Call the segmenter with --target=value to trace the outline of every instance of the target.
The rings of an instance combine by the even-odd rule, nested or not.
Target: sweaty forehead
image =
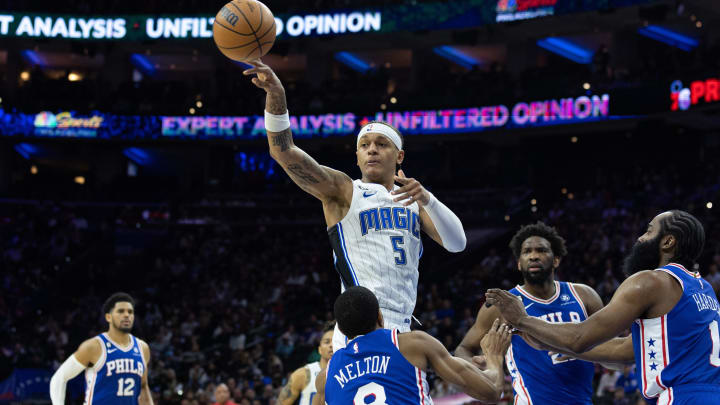
[[[549,241],[543,237],[537,236],[529,236],[522,244],[522,248],[535,248],[542,247],[550,249],[551,245]]]

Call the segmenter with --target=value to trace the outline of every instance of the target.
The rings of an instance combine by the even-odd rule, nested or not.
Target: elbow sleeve
[[[453,253],[465,250],[467,239],[462,224],[458,217],[432,194],[428,204],[423,207],[428,214],[438,232],[439,235],[446,250]]]
[[[53,376],[50,382],[50,396],[53,405],[64,405],[65,401],[65,394],[67,381],[80,374],[86,367],[77,360],[74,355],[71,355],[58,369]]]

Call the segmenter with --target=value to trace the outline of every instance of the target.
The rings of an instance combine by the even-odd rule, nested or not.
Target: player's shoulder
[[[596,290],[592,287],[586,284],[582,283],[566,282],[568,286],[573,288],[577,293],[582,295],[585,294],[597,294]]]
[[[103,346],[103,343],[99,335],[87,339],[80,344],[78,350],[82,350],[101,351]]]
[[[646,270],[645,270],[634,273],[622,282],[618,289],[626,293],[632,293],[640,295],[653,293],[650,295],[662,294],[663,291],[677,283],[675,276],[664,271]]]

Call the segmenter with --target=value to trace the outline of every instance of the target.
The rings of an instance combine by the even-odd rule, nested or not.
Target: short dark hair
[[[111,313],[116,303],[121,302],[129,302],[135,308],[135,302],[133,298],[129,294],[122,292],[116,292],[107,299],[103,305],[102,309],[104,314]]]
[[[330,331],[334,331],[336,323],[336,322],[332,320],[324,323],[322,331],[323,331],[323,334]]]
[[[705,241],[705,232],[702,223],[695,217],[687,212],[680,210],[670,210],[671,215],[661,221],[661,231],[662,235],[671,234],[677,239],[677,247],[673,261],[681,264],[690,269],[694,266],[695,262],[702,252]]]
[[[550,242],[553,255],[557,257],[563,257],[568,254],[565,242],[565,239],[560,236],[555,228],[547,225],[539,220],[536,224],[531,224],[523,226],[520,229],[512,238],[509,245],[516,259],[519,259],[521,254],[522,245],[529,237],[536,236],[544,238]]]
[[[377,299],[373,293],[367,288],[360,286],[354,286],[346,289],[336,300],[334,306],[334,314],[341,332],[349,339],[371,332],[376,328],[378,318],[379,306]]]

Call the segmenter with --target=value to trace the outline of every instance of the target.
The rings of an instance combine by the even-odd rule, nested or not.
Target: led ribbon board
[[[697,80],[693,81],[686,87],[681,80],[676,80],[671,83],[670,90],[670,111],[676,111],[680,110],[684,111],[689,109],[693,106],[697,105],[713,103],[720,101],[720,78],[710,78],[702,80]]]
[[[294,38],[310,36],[343,35],[376,32],[391,32],[439,29],[461,29],[503,22],[603,9],[608,9],[652,2],[656,0],[606,0],[600,1],[554,0],[456,0],[458,1],[397,5],[391,5],[378,9],[345,9],[293,15],[287,14],[276,14],[276,32],[279,38]],[[213,15],[82,15],[4,12],[0,11],[0,37],[51,38],[75,40],[117,40],[140,41],[159,39],[206,39],[212,37]]]

